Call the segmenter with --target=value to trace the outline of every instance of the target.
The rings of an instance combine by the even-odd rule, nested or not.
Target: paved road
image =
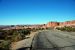
[[[53,30],[50,30],[46,31],[42,31],[37,34],[34,38],[32,45],[32,50],[75,50],[75,36],[71,35],[70,32],[65,32]]]

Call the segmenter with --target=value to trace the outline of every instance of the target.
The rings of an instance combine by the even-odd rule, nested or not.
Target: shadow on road
[[[31,50],[31,47],[23,47],[25,48],[20,48],[16,50]]]

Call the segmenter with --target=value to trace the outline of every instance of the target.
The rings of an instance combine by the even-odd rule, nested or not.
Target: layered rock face
[[[60,23],[60,26],[66,26],[75,27],[75,20],[71,21],[68,21]]]
[[[57,22],[49,22],[48,24],[47,22],[47,27],[54,27],[59,26],[59,23]]]
[[[71,21],[69,21],[63,22],[51,22],[47,23],[47,27],[62,27],[66,26],[75,27],[75,20]]]

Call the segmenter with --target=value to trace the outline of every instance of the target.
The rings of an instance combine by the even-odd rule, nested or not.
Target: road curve
[[[75,37],[72,37],[72,35],[70,35],[69,33],[63,32],[62,31],[48,30],[48,31],[42,31],[38,33],[34,38],[32,43],[32,50],[75,50],[75,39],[74,39]],[[72,37],[72,38],[69,37]],[[73,38],[73,39],[72,38]]]

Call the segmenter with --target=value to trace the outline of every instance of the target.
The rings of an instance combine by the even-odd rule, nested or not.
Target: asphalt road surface
[[[72,32],[65,32],[53,30],[49,30],[47,31],[42,31],[37,34],[36,35],[33,40],[32,45],[32,50],[75,50],[75,35],[69,34]]]

